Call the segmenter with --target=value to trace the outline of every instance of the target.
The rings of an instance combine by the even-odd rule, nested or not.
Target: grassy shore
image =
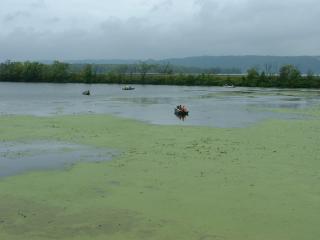
[[[0,117],[0,141],[20,141],[51,140],[83,144],[105,148],[118,149],[123,153],[114,160],[100,163],[83,163],[66,170],[36,172],[0,179],[0,239],[13,240],[73,239],[86,240],[96,239],[100,240],[141,239],[173,240],[182,239],[207,240],[310,240],[319,239],[320,205],[320,133],[320,111],[313,111],[313,119],[286,121],[269,121],[247,128],[224,129],[199,127],[165,126],[150,125],[134,121],[99,115],[69,116],[41,118],[24,116]]]

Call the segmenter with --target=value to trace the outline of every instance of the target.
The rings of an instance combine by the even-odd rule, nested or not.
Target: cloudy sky
[[[74,59],[89,59],[136,58],[140,59],[178,57],[206,55],[245,55],[249,54],[266,55],[320,55],[320,0],[315,0],[0,0],[0,59],[24,60],[57,59],[63,60]]]

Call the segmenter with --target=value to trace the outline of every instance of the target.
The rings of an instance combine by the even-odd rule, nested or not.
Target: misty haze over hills
[[[247,56],[200,56],[180,58],[171,58],[159,60],[148,59],[144,61],[151,64],[164,64],[169,63],[173,65],[187,67],[192,67],[206,69],[214,68],[229,69],[233,68],[238,69],[244,74],[249,69],[253,67],[261,71],[266,71],[274,73],[278,72],[280,67],[284,65],[289,64],[296,66],[303,74],[310,72],[317,74],[320,73],[320,56],[261,56],[249,55]],[[119,59],[93,60],[87,59],[89,60],[70,60],[66,62],[74,64],[132,64],[140,62],[142,60],[132,59]]]

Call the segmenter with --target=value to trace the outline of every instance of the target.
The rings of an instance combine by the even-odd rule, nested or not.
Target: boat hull
[[[176,115],[188,115],[189,113],[189,111],[183,111],[176,108],[175,107],[174,112]]]
[[[81,94],[89,96],[90,95],[90,91],[88,90],[86,91],[85,91]]]
[[[122,90],[134,90],[136,88],[132,87],[126,87],[122,88]]]

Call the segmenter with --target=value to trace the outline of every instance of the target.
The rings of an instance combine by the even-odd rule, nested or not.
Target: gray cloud
[[[160,2],[153,5],[151,9],[152,12],[164,10],[168,10],[172,5],[173,7],[173,1],[171,0],[162,0],[164,1],[160,1]]]
[[[320,30],[317,25],[320,19],[320,2],[313,0],[285,0],[279,1],[271,0],[267,1],[253,0],[160,0],[118,0],[116,4],[112,1],[92,0],[72,0],[68,1],[58,0],[40,0],[36,1],[16,0],[1,0],[0,7],[0,59],[69,59],[92,58],[153,58],[176,57],[195,55],[237,55],[250,54],[273,55],[320,55]]]
[[[17,12],[8,13],[8,14],[4,16],[3,21],[7,23],[10,22],[20,19],[20,20],[26,18],[28,18],[30,15],[30,13],[26,11],[15,11]]]
[[[30,4],[30,7],[33,8],[43,8],[47,5],[45,5],[45,0],[34,0],[36,1],[32,1]]]

